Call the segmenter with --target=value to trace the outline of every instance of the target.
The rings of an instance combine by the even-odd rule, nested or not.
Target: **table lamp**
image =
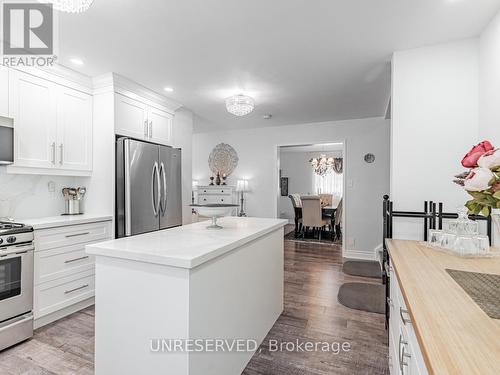
[[[244,211],[244,193],[249,191],[249,185],[248,180],[246,180],[242,179],[237,181],[236,191],[240,193],[240,208],[238,216],[242,217],[246,217],[247,216],[245,212]]]

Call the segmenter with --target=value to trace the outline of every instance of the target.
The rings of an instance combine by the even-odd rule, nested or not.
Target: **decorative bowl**
[[[217,224],[217,219],[221,217],[229,215],[235,207],[239,206],[235,204],[205,204],[207,205],[192,204],[191,206],[197,211],[199,215],[212,218],[212,224],[209,226],[207,226],[207,229],[222,229],[223,227]]]

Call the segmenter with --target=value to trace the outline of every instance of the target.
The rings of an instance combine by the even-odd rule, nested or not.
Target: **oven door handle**
[[[0,260],[10,259],[16,257],[25,255],[29,252],[31,252],[34,250],[32,246],[30,246],[26,249],[20,248],[21,247],[16,247],[11,250],[7,251],[0,251]]]

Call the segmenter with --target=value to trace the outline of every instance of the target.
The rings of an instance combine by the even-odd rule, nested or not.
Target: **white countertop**
[[[217,220],[224,229],[216,230],[205,229],[210,222],[201,222],[169,229],[85,246],[87,253],[100,256],[104,256],[190,269],[241,246],[264,235],[284,227],[289,221],[281,219],[253,218],[227,217]]]
[[[63,215],[48,217],[28,219],[16,219],[16,221],[27,225],[31,225],[35,230],[40,229],[45,229],[73,225],[83,224],[88,223],[105,221],[109,221],[113,219],[113,215],[104,215],[84,214],[82,215]]]

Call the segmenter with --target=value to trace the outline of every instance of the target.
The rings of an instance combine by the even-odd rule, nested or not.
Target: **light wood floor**
[[[285,311],[274,326],[258,352],[252,359],[243,373],[245,375],[279,375],[388,374],[386,334],[382,315],[351,310],[339,304],[336,297],[338,289],[343,282],[371,280],[344,275],[341,271],[342,262],[340,248],[337,246],[285,241]],[[94,309],[91,307],[37,330],[33,339],[0,353],[0,375],[27,375],[74,375],[93,374],[94,332]],[[299,352],[269,352],[268,343],[270,339],[285,341],[306,341],[349,342],[353,348],[348,352],[336,355],[328,352],[303,353]]]

